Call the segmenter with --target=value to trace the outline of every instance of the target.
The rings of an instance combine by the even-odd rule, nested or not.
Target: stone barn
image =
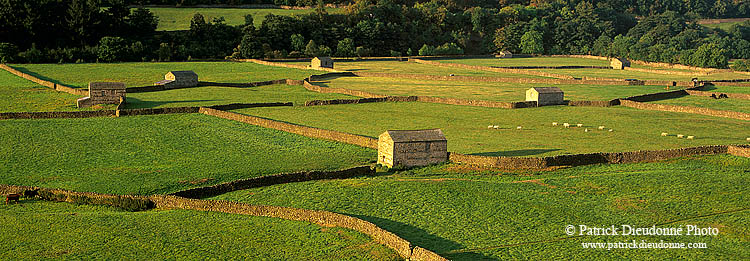
[[[408,167],[423,166],[444,162],[448,160],[447,141],[444,135],[440,129],[430,129],[428,130],[389,130],[379,135],[378,146],[378,163],[387,167],[400,166]]]
[[[311,63],[311,67],[316,68],[334,68],[334,62],[332,58],[328,57],[316,57],[312,59]]]
[[[613,58],[611,61],[611,67],[614,69],[618,70],[622,70],[626,67],[630,67],[630,61],[624,58]]]
[[[557,87],[535,87],[527,90],[526,93],[526,101],[536,101],[538,106],[553,105],[559,105],[564,104],[564,94],[562,90]]]
[[[198,76],[195,72],[191,71],[169,71],[165,76],[165,80],[160,81],[155,83],[155,85],[162,85],[166,88],[175,88],[194,87],[198,85]]]
[[[124,83],[116,82],[90,82],[89,85],[89,96],[87,97],[79,98],[77,101],[77,105],[79,108],[88,107],[99,104],[119,104],[121,99],[124,99],[126,95],[126,88]]]
[[[513,54],[509,51],[500,51],[502,52],[498,53],[497,57],[502,58],[512,58],[513,56]]]

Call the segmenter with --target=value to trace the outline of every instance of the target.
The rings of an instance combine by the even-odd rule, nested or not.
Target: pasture
[[[200,81],[212,82],[241,83],[265,81],[281,79],[302,79],[313,74],[320,74],[322,71],[283,68],[266,66],[253,63],[236,62],[155,62],[153,63],[125,63],[99,64],[95,63],[83,64],[26,64],[10,65],[15,69],[56,83],[81,88],[87,88],[89,82],[107,81],[123,82],[129,87],[151,86],[155,82],[163,80],[165,74],[171,71],[191,70],[197,73]]]
[[[750,100],[736,99],[715,99],[710,97],[692,96],[685,96],[683,97],[652,102],[654,103],[672,105],[687,106],[708,108],[717,110],[743,112],[744,113],[750,113]]]
[[[126,108],[152,108],[169,107],[192,106],[204,106],[228,104],[233,103],[256,103],[279,102],[292,102],[296,105],[304,104],[307,100],[332,99],[350,99],[355,97],[338,94],[326,94],[309,91],[301,86],[296,85],[292,86],[288,85],[277,84],[254,87],[239,88],[231,87],[204,87],[170,90],[155,92],[149,92],[129,94],[127,99]]]
[[[743,185],[750,179],[747,169],[750,159],[731,156],[703,156],[663,162],[613,165],[596,165],[541,172],[496,172],[449,164],[402,172],[387,176],[293,183],[232,192],[215,199],[333,211],[363,218],[452,260],[507,259],[567,259],[571,258],[644,259],[669,259],[678,256],[689,259],[742,259],[750,254],[744,244],[748,230],[750,198]],[[605,226],[627,224],[644,227],[675,227],[691,225],[719,227],[719,236],[588,236],[568,238],[563,229],[568,225]],[[678,249],[678,254],[670,249],[649,250],[639,249],[582,249],[581,242],[625,242],[633,240],[652,242],[706,242],[710,249]]]
[[[278,173],[314,170],[333,170],[368,164],[376,155],[376,151],[351,145],[310,138],[199,114],[174,114],[170,115],[136,116],[113,118],[57,119],[33,120],[0,120],[0,178],[0,184],[29,185],[104,193],[149,195],[175,192],[183,189]]]
[[[659,162],[548,168],[541,170],[514,170],[448,163],[404,170],[389,169],[368,177],[288,183],[231,192],[208,199],[331,211],[365,220],[451,260],[508,259],[746,259],[750,201],[745,185],[750,179],[750,159],[728,155],[683,157]],[[0,184],[25,185],[114,194],[157,195],[260,176],[302,171],[333,170],[376,164],[377,150],[303,136],[201,114],[170,114],[162,115],[58,119],[0,120]],[[532,157],[587,153],[669,149],[722,144],[747,144],[750,122],[688,113],[652,111],[619,106],[609,107],[546,106],[533,108],[507,109],[414,102],[389,102],[299,107],[307,100],[352,99],[347,95],[311,92],[300,86],[279,85],[239,88],[213,86],[127,94],[126,108],[153,108],[263,102],[293,102],[296,106],[239,109],[232,112],[301,125],[373,137],[385,131],[441,128],[448,140],[448,151],[472,155]],[[394,260],[400,256],[360,232],[280,219],[195,211],[158,209],[131,213],[108,207],[24,200],[20,203],[0,207],[1,233],[0,259],[140,259],[145,258],[178,259],[212,258],[235,259]],[[149,86],[172,70],[194,70],[204,82],[244,83],[280,79],[301,79],[323,71],[290,69],[238,62],[180,62],[174,63],[66,64],[22,64],[13,67],[44,79],[81,88],[93,81],[124,81],[128,87]],[[662,86],[513,84],[504,83],[421,80],[380,77],[338,77],[312,83],[320,86],[358,90],[387,95],[416,95],[494,101],[523,101],[528,87],[560,86],[567,100],[605,100],[665,91]],[[0,111],[75,111],[75,96],[55,91],[0,71]],[[570,237],[564,233],[566,225],[660,227],[664,228],[694,225],[719,228],[718,236],[586,236]],[[336,68],[341,71],[506,77],[534,77],[393,61],[336,62]],[[630,241],[707,243],[708,249],[622,250],[582,249],[581,242],[626,242]],[[462,63],[506,62],[511,66],[608,65],[607,61],[546,57],[536,58],[444,60]],[[689,96],[652,102],[746,112],[750,104],[743,100]],[[548,70],[552,73],[678,80],[683,76],[597,69]],[[705,90],[732,93],[748,93],[745,87],[712,86]],[[566,129],[563,123],[584,125]],[[677,139],[677,133],[696,139]]]
[[[351,230],[336,228],[325,228],[309,223],[269,218],[210,212],[181,210],[126,212],[110,207],[79,205],[38,201],[26,201],[21,204],[0,206],[0,217],[3,221],[0,231],[0,260],[39,259],[203,259],[210,256],[219,256],[232,259],[261,259],[288,260],[313,258],[317,260],[398,260],[395,252],[373,241],[365,235]],[[283,249],[295,249],[295,251],[279,251]]]
[[[746,121],[690,114],[641,110],[624,107],[597,108],[593,107],[549,106],[537,108],[515,109],[504,109],[412,102],[388,102],[360,104],[303,107],[254,108],[235,110],[240,113],[309,126],[340,131],[374,137],[387,130],[399,129],[404,130],[441,128],[448,139],[448,150],[459,153],[492,156],[545,156],[565,154],[651,150],[709,145],[744,143],[750,123]],[[678,139],[674,137],[660,137],[661,132],[677,133],[696,136],[695,140]],[[552,126],[552,122],[576,124],[585,124],[580,128],[565,128],[561,126]],[[499,125],[500,129],[488,129],[487,125]],[[605,126],[606,130],[597,130],[598,126]],[[523,130],[517,130],[516,126],[522,126]],[[593,130],[587,133],[584,129]]]
[[[530,58],[484,58],[462,59],[451,59],[435,60],[444,63],[456,63],[470,65],[496,67],[511,67],[534,66],[610,66],[610,62],[605,60],[601,60],[582,58],[572,58],[550,57],[534,57]]]
[[[315,9],[294,10],[278,9],[258,9],[236,8],[181,8],[159,7],[147,7],[159,20],[157,28],[158,31],[190,30],[190,23],[193,17],[197,13],[202,14],[207,22],[211,22],[215,19],[224,18],[226,24],[235,26],[244,24],[246,15],[252,15],[254,24],[257,27],[261,25],[266,15],[270,14],[283,16],[302,15],[314,13]],[[326,11],[331,14],[343,12],[343,9],[331,8],[326,8]]]
[[[377,77],[340,77],[328,80],[315,82],[311,84],[327,87],[359,90],[383,95],[406,96],[411,95],[466,99],[511,102],[525,100],[526,90],[533,87],[558,87],[564,92],[566,100],[608,100],[665,91],[664,86],[606,85],[558,84],[539,84],[517,83],[487,82],[454,81],[424,80]]]
[[[109,105],[98,105],[92,108],[77,108],[76,103],[76,99],[81,97],[74,95],[56,91],[50,88],[33,83],[0,69],[0,112],[29,112],[52,111],[70,111],[100,109],[114,109],[115,106]]]

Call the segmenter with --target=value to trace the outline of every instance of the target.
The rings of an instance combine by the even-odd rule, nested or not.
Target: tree
[[[302,35],[298,34],[292,34],[290,38],[291,40],[291,50],[300,52],[304,51],[305,47],[304,37]]]
[[[611,57],[612,55],[612,38],[606,35],[602,35],[594,42],[593,47],[593,53],[597,55]]]
[[[73,41],[77,41],[84,45],[88,42],[91,42],[91,38],[95,38],[95,34],[97,33],[97,28],[102,24],[100,19],[101,13],[98,0],[73,0],[69,7],[66,20],[68,27],[73,33]]]
[[[100,39],[98,51],[98,57],[100,61],[109,62],[114,62],[123,60],[127,54],[127,46],[126,42],[123,38],[119,37],[104,37]]]
[[[354,44],[353,40],[350,38],[346,38],[338,42],[336,50],[336,56],[341,57],[350,57],[355,55],[355,51]]]
[[[261,58],[264,56],[263,45],[262,41],[257,37],[251,34],[245,34],[242,39],[240,45],[238,46],[239,52],[241,58]]]
[[[418,54],[421,56],[428,56],[435,55],[435,48],[426,44],[425,44],[419,49]]]
[[[127,37],[131,38],[140,39],[146,39],[154,34],[157,28],[158,24],[158,18],[148,9],[142,8],[138,8],[133,10],[127,17],[125,21],[128,28],[128,32]]]
[[[9,43],[0,43],[0,63],[8,63],[13,62],[15,61],[19,51],[17,47],[13,44]]]
[[[521,49],[523,53],[530,54],[541,54],[544,52],[544,48],[542,40],[543,37],[542,34],[536,31],[527,31],[521,38]]]
[[[304,54],[310,57],[313,57],[318,56],[320,50],[319,49],[318,45],[312,40],[310,40],[306,46],[304,52]]]
[[[717,44],[713,43],[708,43],[700,46],[690,57],[691,65],[702,67],[717,68],[727,68],[728,63],[727,52],[725,49],[720,48]]]

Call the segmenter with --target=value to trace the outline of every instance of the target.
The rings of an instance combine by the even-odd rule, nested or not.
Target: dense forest
[[[327,14],[320,0],[314,13],[300,16],[267,15],[259,27],[254,25],[252,16],[247,16],[243,25],[229,26],[221,18],[208,21],[200,14],[195,14],[187,31],[157,32],[158,18],[145,8],[130,8],[130,4],[251,4],[263,2],[236,0],[157,0],[151,1],[101,0],[0,0],[0,61],[5,62],[57,62],[167,61],[199,59],[304,57],[326,55],[347,57],[362,56],[440,55],[459,54],[488,54],[504,51],[532,54],[586,54],[623,57],[640,60],[679,63],[696,66],[726,68],[730,59],[750,59],[750,23],[737,24],[728,30],[711,29],[695,24],[696,19],[706,17],[747,16],[748,1],[705,1],[701,0],[663,1],[609,0],[605,1],[459,1],[437,0],[429,1],[359,0],[348,6],[343,14]],[[716,7],[722,3],[726,10],[719,13]]]

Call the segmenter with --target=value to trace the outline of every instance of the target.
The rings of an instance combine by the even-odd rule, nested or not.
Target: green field
[[[532,58],[483,58],[461,59],[456,59],[434,60],[445,63],[455,63],[482,66],[507,67],[536,66],[610,66],[610,62],[605,60],[601,60],[582,58],[545,57],[534,57]]]
[[[337,99],[350,99],[355,97],[340,94],[320,93],[309,91],[301,86],[279,85],[267,85],[265,86],[243,88],[223,87],[205,87],[182,89],[178,89],[155,92],[136,93],[128,94],[126,108],[148,108],[169,107],[192,106],[204,106],[228,104],[233,103],[254,103],[277,102],[292,102],[296,105],[304,104],[305,101],[314,100]]]
[[[114,106],[106,105],[99,105],[92,108],[77,108],[75,100],[81,97],[70,94],[56,91],[48,87],[42,86],[9,73],[0,69],[0,112],[27,112],[50,111],[70,111],[100,109],[114,109]]]
[[[688,259],[738,260],[750,257],[750,251],[747,247],[750,217],[750,198],[744,185],[750,182],[750,159],[723,155],[699,157],[656,163],[584,166],[549,172],[498,173],[478,172],[474,168],[450,164],[397,173],[389,176],[293,183],[233,192],[216,197],[216,199],[333,211],[362,218],[397,234],[412,242],[453,260],[506,259],[672,259],[676,257]],[[620,226],[624,224],[639,227],[675,227],[691,225],[719,227],[719,236],[588,236],[566,239],[565,225]],[[582,249],[581,242],[625,242],[634,240],[652,242],[706,242],[709,249]]]
[[[547,69],[538,71],[568,75],[579,78],[584,77],[609,78],[620,79],[658,80],[663,81],[689,81],[696,77],[700,80],[735,79],[745,79],[749,76],[742,74],[727,72],[717,73],[709,75],[702,75],[698,74],[694,75],[673,75],[653,73],[633,71],[623,70],[601,69]]]
[[[160,259],[249,259],[298,260],[305,259],[328,260],[396,260],[399,256],[391,250],[374,242],[366,235],[350,230],[338,228],[324,228],[311,223],[269,218],[210,212],[179,210],[134,212],[126,212],[108,207],[79,205],[36,201],[25,201],[21,204],[4,205],[0,207],[0,217],[3,221],[0,231],[0,259],[6,260],[57,259]]]
[[[266,66],[248,62],[170,62],[168,63],[124,63],[102,64],[25,64],[11,65],[16,69],[39,77],[54,82],[81,88],[87,88],[89,82],[105,81],[124,82],[128,87],[151,86],[155,82],[163,80],[165,75],[170,71],[191,70],[197,73],[199,77],[199,81],[214,82],[243,83],[283,79],[296,79],[300,80],[313,74],[324,73],[316,70],[308,70],[294,69]]]
[[[149,7],[148,9],[159,18],[159,22],[157,30],[162,31],[189,30],[191,20],[196,13],[202,14],[207,22],[211,22],[215,18],[223,17],[227,25],[241,25],[245,23],[245,15],[249,14],[253,15],[254,22],[255,26],[260,26],[266,15],[270,14],[287,16],[314,13],[316,9],[296,10],[274,9],[249,9],[227,8],[175,8]],[[330,14],[343,12],[343,9],[327,8],[325,9]]]
[[[694,96],[684,96],[684,97],[655,101],[651,103],[654,103],[672,105],[687,106],[708,108],[717,110],[741,112],[746,113],[750,113],[750,100],[736,99],[715,99],[710,97]]]
[[[569,84],[565,85],[508,83],[492,82],[474,82],[402,79],[375,77],[343,77],[325,81],[313,82],[313,84],[327,87],[351,89],[386,95],[405,96],[413,95],[480,100],[512,102],[525,100],[526,90],[533,87],[558,87],[563,90],[566,100],[608,100],[665,91],[663,86],[597,85],[591,85]]]
[[[383,73],[414,74],[427,75],[448,76],[452,74],[459,76],[472,76],[522,78],[548,78],[532,75],[505,73],[457,68],[449,68],[412,62],[390,61],[347,61],[345,62],[336,62],[334,68],[341,71]],[[309,65],[309,62],[288,62],[289,64],[302,65]]]
[[[377,155],[375,151],[351,145],[320,140],[199,114],[174,114],[165,115],[106,118],[31,120],[0,120],[0,184],[27,185],[104,193],[149,195],[174,192],[183,189],[284,172],[339,169],[366,164]]]
[[[411,102],[388,102],[378,103],[304,107],[265,108],[236,110],[241,113],[309,126],[340,131],[374,137],[387,130],[403,130],[441,128],[448,139],[448,151],[461,153],[494,156],[542,156],[583,153],[652,150],[709,145],[744,143],[750,129],[750,122],[746,121],[690,114],[641,110],[624,107],[611,107],[607,108],[556,106],[520,109],[503,109]],[[676,133],[695,136],[694,140],[678,139],[674,137],[660,137],[661,132]],[[552,122],[576,124],[583,123],[583,128],[564,128],[560,126],[552,126]],[[501,129],[488,129],[487,125],[498,125]],[[597,126],[606,126],[606,131],[598,130]],[[517,130],[516,126],[522,126],[522,130]],[[584,132],[584,128],[589,128],[590,132]]]
[[[750,94],[750,86],[711,86],[709,87],[705,87],[701,90],[705,91],[718,92],[731,93],[735,93]]]

